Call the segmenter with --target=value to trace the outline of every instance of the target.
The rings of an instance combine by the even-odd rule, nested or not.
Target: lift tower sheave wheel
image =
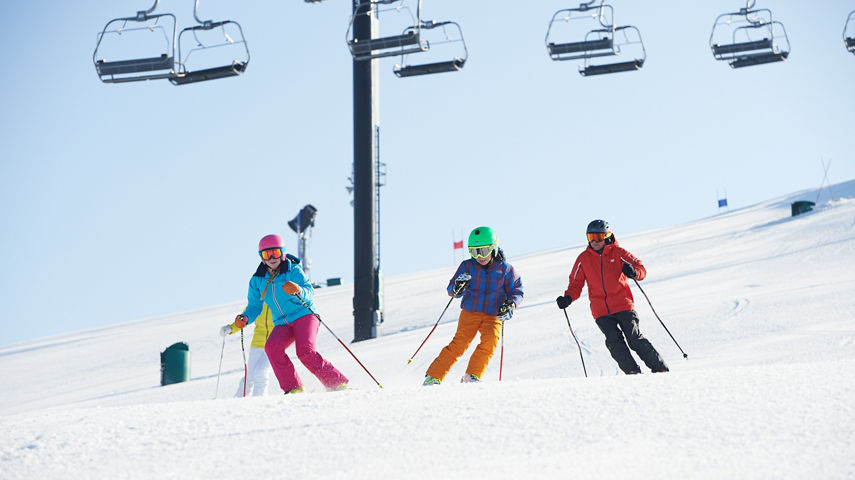
[[[99,34],[93,56],[93,63],[100,80],[105,83],[121,83],[170,78],[174,73],[174,57],[177,29],[175,16],[169,13],[153,14],[160,1],[156,0],[153,6],[146,10],[137,12],[135,16],[111,19]]]
[[[461,70],[464,66],[468,58],[468,52],[460,25],[452,21],[437,22],[433,21],[422,21],[421,28],[423,39],[430,48],[424,52],[420,52],[416,57],[423,62],[415,64],[407,63],[412,56],[404,53],[401,57],[401,63],[394,66],[393,73],[400,78],[439,73],[453,72]],[[431,37],[436,33],[436,38]]]
[[[177,71],[169,80],[175,85],[181,85],[237,76],[245,72],[250,59],[247,43],[240,24],[231,20],[216,21],[200,19],[198,15],[199,0],[195,0],[194,17],[198,24],[182,30],[178,38],[178,54]],[[189,40],[192,47],[185,48]]]

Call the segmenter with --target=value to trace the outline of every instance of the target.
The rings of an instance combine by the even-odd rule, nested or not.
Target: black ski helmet
[[[586,230],[586,236],[588,236],[589,244],[591,239],[589,234],[603,234],[606,245],[614,244],[614,237],[611,232],[609,224],[605,221],[601,219],[597,219],[590,222]]]
[[[586,233],[603,233],[610,234],[611,232],[609,224],[605,220],[597,219],[590,222],[587,227]]]

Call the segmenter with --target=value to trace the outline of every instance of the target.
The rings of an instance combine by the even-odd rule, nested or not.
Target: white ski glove
[[[510,299],[500,306],[499,310],[499,314],[497,319],[504,323],[512,318],[515,307],[515,305]]]
[[[232,333],[232,329],[230,325],[225,325],[219,330],[220,336],[225,337],[230,334]]]

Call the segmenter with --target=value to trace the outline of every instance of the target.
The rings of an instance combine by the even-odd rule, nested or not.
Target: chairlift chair
[[[171,13],[152,14],[160,2],[156,0],[154,4],[149,10],[138,11],[135,16],[118,18],[109,21],[98,35],[96,47],[93,53],[93,63],[100,80],[105,83],[117,83],[169,78],[174,74],[174,56],[176,41],[176,17]]]
[[[468,50],[465,43],[460,25],[456,22],[450,21],[435,22],[431,21],[424,21],[420,23],[424,39],[429,47],[429,52],[423,54],[436,59],[435,52],[447,53],[445,46],[455,50],[450,60],[428,61],[417,64],[408,64],[409,54],[401,55],[401,63],[394,66],[393,72],[400,78],[438,73],[452,72],[461,70],[468,59]],[[442,33],[436,40],[429,39],[432,32]],[[420,54],[418,58],[423,58]]]
[[[360,2],[351,17],[346,36],[348,45],[354,60],[367,60],[427,51],[430,46],[421,37],[422,22],[420,18],[421,0],[417,0],[416,15],[414,16],[411,9],[405,4],[405,0],[377,0]],[[394,26],[394,30],[403,33],[373,38],[354,38],[354,23],[367,19],[371,21],[375,16],[378,20],[388,14],[390,18],[382,20],[383,27],[390,21]]]
[[[555,12],[549,24],[545,39],[546,48],[551,60],[560,61],[615,55],[617,51],[614,46],[614,31],[613,8],[606,3],[596,7],[590,6],[597,0],[593,0],[576,8],[564,9]]]
[[[852,11],[847,18],[843,33],[844,44],[849,52],[855,54],[855,11]]]
[[[175,86],[241,75],[245,72],[250,58],[248,47],[240,24],[231,20],[218,21],[200,20],[198,16],[198,0],[195,0],[194,17],[199,24],[182,30],[178,37],[178,55],[177,70],[170,80]],[[192,36],[193,48],[184,48]]]
[[[788,56],[790,51],[790,44],[782,23],[772,19],[772,12],[768,9],[752,9],[755,2],[748,0],[746,7],[738,11],[719,15],[714,23],[709,42],[711,50],[716,60],[727,61],[732,68],[738,68],[777,62],[785,60]]]
[[[584,64],[579,67],[579,73],[583,76],[587,76],[634,71],[641,69],[646,61],[646,52],[638,28],[631,25],[615,27],[613,31],[614,37],[613,47],[616,52],[614,57],[606,57],[607,62],[602,61],[595,56],[589,56],[584,59]],[[592,30],[591,34],[595,37],[604,33]],[[610,61],[616,57],[620,57],[621,61]]]

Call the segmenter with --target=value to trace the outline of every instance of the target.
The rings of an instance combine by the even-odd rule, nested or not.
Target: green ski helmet
[[[482,226],[474,229],[469,235],[468,244],[470,254],[473,258],[484,257],[490,254],[495,254],[498,246],[498,242],[497,237],[492,228],[486,226]]]

